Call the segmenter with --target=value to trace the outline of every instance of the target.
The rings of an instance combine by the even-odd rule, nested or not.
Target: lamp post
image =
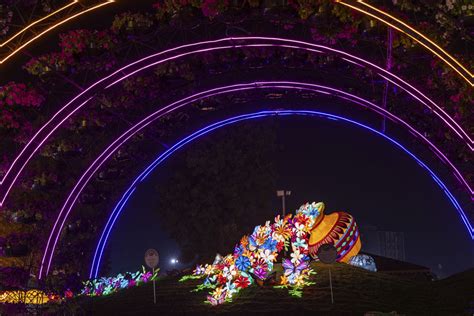
[[[282,217],[284,218],[286,215],[286,210],[285,197],[291,195],[291,191],[287,190],[277,190],[277,197],[281,197],[282,199]],[[284,255],[286,258],[286,249],[284,249]]]
[[[276,192],[278,197],[282,197],[282,216],[285,217],[286,215],[286,210],[285,197],[291,195],[291,191],[287,190],[277,190]]]

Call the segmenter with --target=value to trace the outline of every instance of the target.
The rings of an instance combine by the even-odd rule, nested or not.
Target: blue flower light
[[[250,259],[244,256],[239,256],[236,261],[235,264],[238,270],[239,269],[241,271],[246,271],[250,268],[251,264]]]
[[[274,251],[276,251],[277,245],[277,241],[272,238],[268,238],[263,245],[263,248],[266,249],[267,249],[273,252]]]

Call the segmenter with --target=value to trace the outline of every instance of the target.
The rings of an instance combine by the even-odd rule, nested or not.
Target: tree
[[[267,218],[272,218],[271,202],[274,194],[276,179],[276,167],[273,158],[276,153],[276,130],[272,124],[260,126],[255,122],[246,122],[223,130],[219,130],[192,144],[174,157],[171,169],[173,173],[165,182],[157,185],[156,211],[161,215],[163,228],[168,230],[182,248],[182,260],[187,261],[198,255],[202,260],[212,258],[218,252],[223,253],[228,252],[241,237]]]

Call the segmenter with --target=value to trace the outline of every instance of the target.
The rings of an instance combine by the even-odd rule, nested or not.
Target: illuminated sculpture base
[[[314,284],[311,280],[311,275],[315,274],[310,265],[311,258],[318,260],[316,253],[320,246],[324,244],[332,244],[337,250],[337,262],[347,262],[353,257],[357,255],[361,247],[359,232],[352,216],[343,212],[338,212],[327,215],[324,214],[324,204],[314,202],[303,205],[297,210],[295,215],[290,214],[281,219],[279,214],[271,225],[269,220],[264,225],[256,226],[251,235],[245,235],[235,247],[233,254],[229,254],[223,257],[217,254],[214,264],[198,265],[194,271],[194,275],[182,277],[181,281],[193,278],[203,278],[204,282],[197,287],[196,291],[207,289],[211,291],[207,301],[213,305],[221,304],[227,301],[231,301],[234,294],[254,283],[261,286],[268,285],[273,285],[278,288],[287,288],[290,294],[297,297],[301,297],[303,287]],[[274,268],[278,255],[284,251],[291,251],[288,258],[281,259],[283,271],[278,282]]]
[[[7,291],[0,292],[0,304],[27,304],[38,305],[45,304],[49,302],[54,302],[59,300],[59,296],[54,294],[49,294],[49,295],[44,292],[36,289],[32,289],[27,291],[23,290],[19,290]]]
[[[376,264],[374,258],[368,255],[364,254],[358,254],[350,259],[349,264],[358,267],[368,270],[368,271],[377,272],[377,269]]]
[[[148,271],[142,266],[142,271],[138,271],[133,273],[127,273],[121,274],[120,272],[117,276],[109,277],[103,277],[96,279],[90,280],[83,282],[84,287],[81,291],[80,295],[91,296],[104,296],[112,294],[124,289],[142,285],[143,284],[156,279],[159,269],[155,269],[152,274],[152,272]]]

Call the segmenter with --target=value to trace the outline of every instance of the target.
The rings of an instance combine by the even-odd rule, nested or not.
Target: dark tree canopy
[[[222,253],[229,252],[242,236],[252,230],[254,226],[272,216],[271,203],[275,188],[276,178],[276,166],[272,158],[276,153],[276,130],[268,125],[257,127],[249,122],[232,127],[220,130],[192,144],[174,158],[173,163],[181,167],[170,169],[173,173],[167,182],[157,187],[157,211],[163,219],[163,228],[168,230],[182,248],[182,260],[189,260],[196,256],[210,258],[214,256],[216,251]]]

